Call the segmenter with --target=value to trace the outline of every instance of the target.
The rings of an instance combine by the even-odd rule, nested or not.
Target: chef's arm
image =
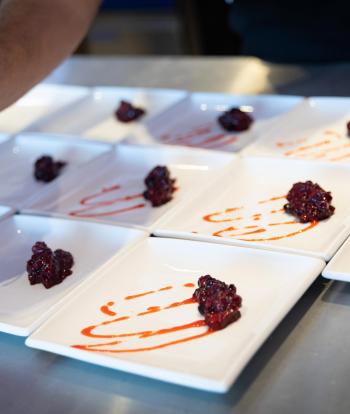
[[[10,105],[37,83],[49,74],[57,65],[74,51],[85,35],[99,7],[101,0],[0,0],[0,110]]]

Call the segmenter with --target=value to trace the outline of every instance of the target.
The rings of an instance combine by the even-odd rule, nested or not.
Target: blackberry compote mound
[[[350,121],[348,121],[346,125],[347,131],[347,136],[350,137]]]
[[[27,263],[27,269],[29,281],[31,285],[42,283],[47,288],[49,288],[60,283],[68,276],[72,274],[72,268],[74,264],[73,256],[69,252],[59,249],[55,250],[54,252],[43,242],[37,242],[33,245],[31,258]]]
[[[288,193],[287,196],[288,203],[284,205],[284,211],[297,217],[301,223],[317,221],[323,220],[328,218],[334,214],[335,209],[331,204],[332,198],[331,193],[324,190],[317,184],[310,181],[300,182],[294,184]]]
[[[146,177],[144,181],[147,189],[143,194],[144,198],[152,203],[152,207],[157,207],[162,205],[168,202],[172,199],[172,195],[176,189],[174,185],[176,180],[171,178],[169,170],[166,166],[155,166]]]
[[[238,108],[231,108],[218,117],[218,122],[222,128],[228,131],[243,131],[248,130],[254,119],[250,115],[243,111]]]
[[[36,160],[34,167],[34,175],[37,181],[49,182],[55,179],[59,175],[61,170],[66,164],[65,162],[61,161],[54,161],[52,157],[47,155],[45,155]]]
[[[199,303],[198,310],[204,317],[206,323],[212,330],[219,330],[224,328],[229,324],[234,322],[240,318],[241,314],[239,310],[242,304],[242,298],[236,294],[236,287],[232,284],[227,285],[227,284],[214,278],[209,275],[199,277],[198,286],[193,295],[193,299]]]
[[[115,113],[117,119],[121,122],[127,123],[136,120],[145,114],[145,110],[141,108],[134,107],[131,103],[122,100],[118,108]]]

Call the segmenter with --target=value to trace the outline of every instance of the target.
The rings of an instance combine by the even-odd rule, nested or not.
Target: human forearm
[[[30,88],[42,79],[76,48],[86,32],[97,10],[100,0],[2,0],[0,4],[0,110],[12,103]]]

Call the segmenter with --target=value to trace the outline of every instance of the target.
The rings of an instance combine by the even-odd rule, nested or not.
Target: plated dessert
[[[37,181],[50,182],[56,178],[60,173],[62,169],[66,166],[66,162],[62,161],[54,161],[52,157],[47,155],[43,155],[35,161],[34,168],[34,176]]]
[[[250,127],[253,122],[253,118],[247,113],[238,108],[233,107],[222,114],[218,118],[218,122],[224,130],[232,132],[233,131],[244,131],[250,128]]]
[[[137,107],[134,106],[129,102],[123,100],[122,99],[118,108],[115,112],[116,117],[118,121],[126,123],[131,122],[137,120],[147,112],[144,109]]]
[[[27,269],[29,281],[31,285],[41,283],[48,289],[63,282],[66,277],[72,274],[72,268],[74,264],[74,260],[71,253],[60,249],[55,250],[54,252],[43,242],[36,242],[32,248],[32,255],[30,259],[27,263],[26,269]]]

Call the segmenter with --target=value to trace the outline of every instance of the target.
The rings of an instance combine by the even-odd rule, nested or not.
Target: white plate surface
[[[152,228],[158,220],[166,214],[171,213],[178,206],[186,202],[197,193],[205,188],[214,179],[223,173],[226,167],[236,158],[232,155],[219,152],[162,146],[147,147],[120,144],[116,146],[114,151],[102,157],[94,163],[87,166],[81,173],[84,177],[76,186],[72,185],[71,176],[64,181],[62,176],[62,188],[69,187],[73,190],[69,192],[64,191],[60,193],[55,190],[44,194],[31,205],[26,208],[26,212],[37,212],[67,216],[83,219],[89,219],[125,225],[139,226],[143,228]],[[150,203],[143,198],[142,194],[145,189],[144,180],[149,171],[158,165],[166,165],[171,173],[171,177],[175,178],[177,187],[172,200],[160,207],[152,207]]]
[[[162,89],[152,89],[130,88],[120,87],[116,88],[110,87],[101,87],[93,89],[89,97],[77,105],[69,111],[66,111],[44,123],[40,127],[41,131],[61,133],[80,134],[87,138],[108,141],[117,141],[124,137],[129,133],[137,126],[145,122],[176,103],[186,95],[185,91]],[[122,99],[144,109],[147,113],[137,120],[127,123],[123,123],[117,120],[114,114]]]
[[[249,144],[260,134],[268,129],[277,116],[289,111],[302,101],[302,97],[265,95],[257,96],[237,96],[225,94],[201,93],[193,93],[184,100],[164,113],[148,122],[146,127],[135,131],[127,140],[131,142],[146,143],[158,143],[174,145],[180,145],[227,151],[237,151]],[[218,115],[232,107],[238,107],[242,110],[249,113],[253,117],[254,122],[249,130],[236,133],[231,133],[223,130],[217,121]]]
[[[310,98],[292,112],[282,117],[267,133],[262,135],[256,142],[244,150],[245,155],[278,156],[276,157],[297,158],[307,160],[317,160],[335,162],[350,163],[350,140],[347,129],[347,124],[350,120],[350,98]]]
[[[23,206],[31,197],[35,197],[40,191],[46,191],[52,184],[55,188],[60,178],[77,167],[99,156],[103,153],[110,150],[109,144],[83,142],[79,139],[68,139],[63,136],[48,135],[35,133],[23,133],[6,142],[1,144],[0,157],[0,203],[19,208]],[[33,174],[35,161],[43,155],[50,155],[56,160],[61,160],[67,162],[60,175],[50,183],[46,183],[40,182],[35,179]]]
[[[322,274],[325,278],[332,279],[342,281],[350,282],[350,239],[348,238],[332,259],[330,261],[327,265]]]
[[[0,132],[0,144],[6,141],[11,138],[11,135],[3,133]]]
[[[0,132],[16,133],[24,129],[35,129],[35,123],[42,118],[50,115],[66,106],[77,102],[87,96],[89,92],[88,88],[76,86],[66,86],[50,84],[40,84],[32,89],[15,103],[0,113]]]
[[[237,247],[177,240],[149,238],[103,272],[89,285],[27,339],[27,345],[93,363],[186,386],[217,392],[225,392],[260,346],[321,271],[325,263],[318,259]],[[180,304],[191,297],[199,276],[209,274],[228,283],[234,283],[243,299],[240,319],[223,330],[209,333],[206,326],[191,327],[191,323],[203,320],[195,303]]]
[[[0,220],[3,220],[8,217],[14,214],[15,212],[11,207],[5,206],[1,206],[0,204]]]
[[[57,308],[67,294],[113,258],[123,248],[146,236],[146,233],[136,230],[85,222],[21,215],[16,215],[0,222],[0,236],[1,240],[0,257],[1,270],[0,275],[0,331],[25,336],[31,332]],[[73,269],[73,274],[69,276],[60,284],[47,290],[42,284],[30,285],[26,270],[26,262],[31,258],[31,247],[37,241],[44,241],[53,250],[61,248],[72,253],[75,263]]]
[[[316,256],[329,260],[348,235],[350,231],[350,213],[349,209],[350,197],[347,187],[350,177],[350,170],[347,166],[305,162],[300,160],[284,160],[273,158],[252,158],[238,160],[227,175],[205,192],[195,199],[184,208],[178,210],[173,216],[158,223],[154,233],[158,235],[241,245],[249,245],[261,248],[287,251]],[[335,208],[335,214],[328,219],[315,224],[311,223],[301,224],[292,216],[285,213],[283,207],[286,202],[286,195],[294,183],[308,180],[318,183],[323,189],[332,193],[333,199],[332,204]]]

